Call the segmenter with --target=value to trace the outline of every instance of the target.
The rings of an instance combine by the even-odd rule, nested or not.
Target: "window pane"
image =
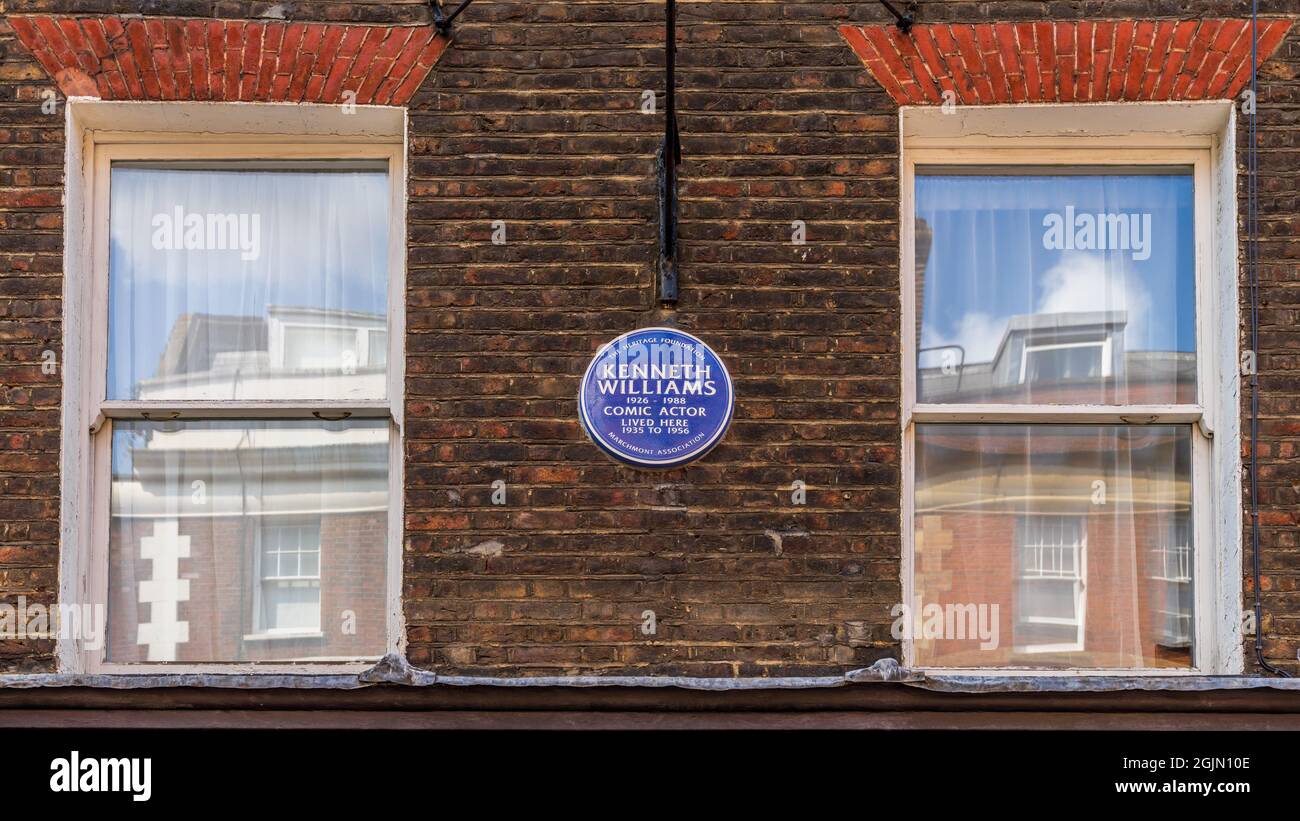
[[[1185,426],[922,424],[916,432],[914,601],[908,607],[918,665],[931,667],[1159,668],[1191,666],[1191,429]]]
[[[1194,203],[1191,171],[1177,168],[1157,169],[1163,173],[1096,173],[1064,168],[1030,172],[1001,168],[955,171],[921,168],[916,179],[917,398],[923,403],[1188,404],[1196,402]]]
[[[1020,381],[1032,385],[1050,384],[1070,380],[1095,380],[1103,377],[1106,363],[1104,359],[1105,345],[1088,343],[1081,345],[1035,347],[1026,349]]]
[[[315,632],[320,630],[320,583],[313,581],[302,581],[294,582],[276,581],[266,583],[262,589],[263,603],[261,610],[262,623],[259,632],[268,634],[298,632]]]
[[[222,421],[116,422],[113,429],[109,560],[108,657],[109,662],[208,662],[376,658],[385,652],[389,421]]]
[[[1192,561],[1191,521],[1189,516],[1181,515],[1171,521],[1156,552],[1152,576],[1163,583],[1165,600],[1161,608],[1160,640],[1164,645],[1172,647],[1191,646],[1192,578]]]
[[[1059,624],[1076,625],[1082,622],[1078,607],[1078,580],[1033,577],[1021,578],[1018,603],[1020,610],[1017,621],[1026,624]]]
[[[111,174],[108,394],[109,399],[380,399],[386,396],[386,362],[376,357],[366,362],[360,343],[363,333],[387,330],[389,187],[384,166],[340,162],[285,169],[247,163],[217,165],[114,163]]]
[[[387,361],[388,335],[386,331],[371,331],[368,337],[367,364],[373,367],[386,367]]]
[[[284,358],[286,368],[294,370],[317,371],[338,370],[349,365],[355,368],[358,361],[358,335],[354,328],[304,327],[285,327],[284,332],[285,351]]]

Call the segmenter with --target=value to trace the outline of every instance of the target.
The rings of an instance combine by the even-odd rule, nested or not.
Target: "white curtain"
[[[918,424],[915,436],[915,592],[909,611],[924,624],[925,608],[941,622],[916,636],[918,661],[927,666],[1106,668],[1186,667],[1191,665],[1191,427],[1064,424]],[[1190,170],[1175,168],[1139,172],[1009,168],[963,169],[920,169],[916,183],[918,346],[918,401],[959,406],[974,403],[1105,405],[1194,403],[1196,395],[1194,203]],[[952,634],[965,612],[979,613],[992,635],[975,641]]]
[[[382,398],[383,378],[363,378],[383,365],[384,357],[367,353],[368,331],[386,329],[388,270],[389,191],[386,170],[371,168],[279,170],[247,166],[195,168],[184,165],[114,165],[111,176],[109,397],[113,399],[351,398]],[[306,339],[332,337],[336,345],[350,332],[355,340],[334,351],[336,362],[322,363],[319,356],[287,360],[282,351]]]
[[[924,402],[1018,402],[1050,404],[1190,403],[1194,401],[1195,339],[1193,204],[1191,172],[1155,174],[1023,173],[996,169],[959,175],[938,169],[917,174],[917,292],[919,325],[918,396]]]

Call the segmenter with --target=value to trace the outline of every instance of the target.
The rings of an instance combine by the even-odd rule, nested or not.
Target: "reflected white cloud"
[[[921,347],[925,349],[937,349],[958,346],[965,352],[965,364],[989,362],[995,357],[1001,340],[1006,331],[1010,316],[994,317],[984,313],[974,312],[962,316],[954,333],[950,335],[943,334],[932,328],[927,328],[923,331]]]
[[[1146,318],[1152,305],[1151,296],[1145,287],[1127,271],[1122,258],[1105,252],[1074,251],[1065,253],[1059,263],[1043,273],[1039,284],[1043,294],[1035,308],[1038,314],[1098,311],[1123,311],[1127,313],[1126,331],[1131,348],[1144,349]]]
[[[1040,275],[1037,288],[1042,294],[1035,308],[1035,316],[1087,312],[1125,311],[1128,320],[1125,331],[1139,348],[1146,337],[1145,319],[1152,306],[1152,299],[1146,288],[1125,270],[1123,263],[1102,252],[1075,251],[1064,254],[1060,262]],[[932,327],[925,327],[920,345],[925,350],[959,346],[965,351],[965,364],[987,363],[994,359],[1006,334],[1012,315],[993,316],[983,312],[969,312],[961,317],[953,333],[947,335]]]
[[[257,163],[196,167],[189,163],[114,164],[111,179],[109,334],[109,395],[116,399],[234,399],[287,398],[376,398],[384,395],[388,265],[388,177],[384,168],[348,163],[317,163],[307,168],[269,168]],[[372,375],[366,384],[355,375]]]

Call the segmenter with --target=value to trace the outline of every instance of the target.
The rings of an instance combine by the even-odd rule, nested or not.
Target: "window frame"
[[[1227,580],[1240,577],[1241,533],[1239,422],[1231,418],[1238,395],[1236,300],[1227,303],[1225,293],[1237,294],[1234,115],[1230,102],[1204,104],[1110,104],[961,107],[951,112],[909,105],[900,109],[900,340],[902,376],[901,414],[901,566],[903,602],[915,602],[915,436],[918,423],[1118,424],[1127,425],[1176,424],[1192,427],[1193,605],[1193,660],[1190,668],[1119,668],[949,667],[917,665],[913,639],[903,638],[903,664],[936,675],[1046,675],[1167,676],[1241,673],[1241,589]],[[1195,404],[1131,405],[931,404],[917,402],[917,297],[915,293],[915,188],[918,166],[1058,166],[1190,166],[1193,174],[1197,385]]]
[[[140,420],[157,413],[181,420],[220,419],[387,419],[389,423],[386,562],[385,645],[375,656],[311,662],[160,662],[114,663],[107,661],[108,621],[104,618],[100,647],[91,651],[75,638],[60,639],[56,651],[60,671],[98,674],[265,673],[326,674],[357,672],[369,668],[384,654],[401,652],[405,642],[401,604],[401,545],[403,537],[403,472],[406,225],[406,110],[364,105],[345,115],[339,106],[301,104],[112,102],[74,99],[67,104],[67,170],[64,327],[77,330],[65,334],[60,601],[107,608],[112,426],[115,420]],[[389,182],[387,395],[383,399],[279,400],[107,400],[109,172],[117,160],[198,160],[381,160],[386,163]],[[257,633],[256,640],[278,637]]]

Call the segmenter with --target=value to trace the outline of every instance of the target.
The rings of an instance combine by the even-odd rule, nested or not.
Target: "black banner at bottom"
[[[1098,804],[1195,800],[1227,810],[1251,802],[1288,800],[1295,791],[1295,735],[1278,732],[1178,732],[1170,733],[946,731],[626,732],[412,731],[0,729],[9,751],[4,787],[6,809],[35,801],[48,810],[98,807],[127,814],[163,807],[173,809],[337,810],[358,804],[473,812],[566,805],[573,812],[723,808],[776,810],[777,801],[811,802],[820,809],[868,807],[885,796],[915,811],[966,806],[1061,809]]]

